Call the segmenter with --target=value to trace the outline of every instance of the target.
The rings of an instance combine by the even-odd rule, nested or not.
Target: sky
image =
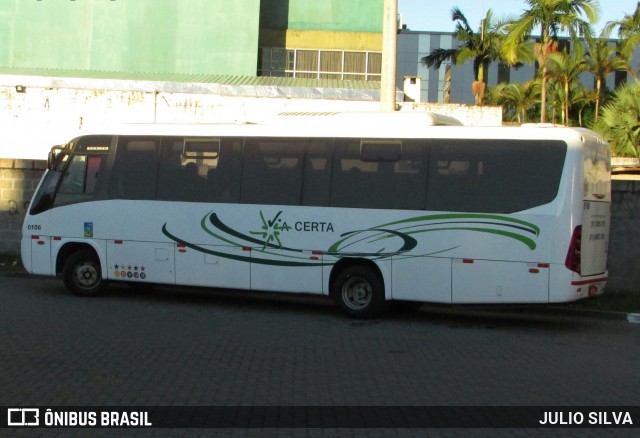
[[[500,18],[510,15],[514,17],[519,17],[526,8],[526,2],[522,0],[398,0],[398,12],[402,14],[403,22],[410,30],[421,31],[454,32],[455,24],[451,20],[451,9],[457,6],[464,14],[474,30],[478,28],[484,15],[483,10],[492,9],[495,18]],[[638,0],[599,0],[600,11],[599,20],[594,27],[597,34],[607,21],[620,20],[626,14],[631,14],[635,9]]]

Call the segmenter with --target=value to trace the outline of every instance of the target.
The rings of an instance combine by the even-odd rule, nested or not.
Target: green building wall
[[[306,49],[382,51],[382,38],[383,0],[262,0],[260,8],[260,47],[274,47]]]
[[[261,27],[271,29],[336,31],[341,32],[382,32],[383,0],[262,0],[261,9]]]
[[[260,11],[260,0],[11,0],[0,0],[0,68],[28,68],[196,74],[256,75]]]

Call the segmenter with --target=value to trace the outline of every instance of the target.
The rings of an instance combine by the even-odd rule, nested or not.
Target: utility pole
[[[384,0],[382,42],[382,65],[381,72],[380,107],[381,111],[395,111],[396,103],[396,71],[397,49],[397,0]]]

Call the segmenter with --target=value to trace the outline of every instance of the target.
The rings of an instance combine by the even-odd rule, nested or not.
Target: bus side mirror
[[[57,168],[60,162],[63,155],[63,151],[64,147],[62,146],[53,146],[49,152],[47,162],[47,168],[50,170]]]

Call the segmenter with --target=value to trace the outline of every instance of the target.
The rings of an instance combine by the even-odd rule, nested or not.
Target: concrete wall
[[[16,77],[15,82],[24,86],[23,92],[17,92],[15,86],[0,86],[0,158],[45,159],[52,145],[68,143],[80,130],[90,130],[93,126],[102,129],[105,125],[123,123],[200,123],[231,122],[245,120],[258,121],[267,116],[284,111],[379,111],[379,101],[286,98],[279,96],[272,98],[231,96],[205,92],[175,92],[105,89],[98,89],[88,84],[86,89],[58,88],[36,83],[37,78]],[[148,85],[152,90],[153,82],[138,83],[134,84],[142,89]],[[0,81],[10,82],[7,76],[2,76]]]
[[[608,289],[612,291],[623,291],[640,292],[640,244],[640,220],[640,181],[614,181],[611,229],[609,251],[609,267],[610,275]],[[19,253],[22,223],[27,210],[29,201],[46,166],[46,162],[41,160],[13,160],[1,159],[0,167],[0,253]]]
[[[640,181],[614,181],[612,192],[612,209],[611,230],[609,248],[609,259],[610,280],[608,286],[609,290],[632,291],[640,291]]]
[[[24,160],[0,159],[0,253],[17,253],[20,247],[21,229],[29,202],[46,167],[46,161],[40,160]]]
[[[416,111],[426,111],[456,118],[465,126],[502,126],[502,107],[485,105],[483,106],[464,104],[423,103],[409,102],[400,103],[403,110]]]

